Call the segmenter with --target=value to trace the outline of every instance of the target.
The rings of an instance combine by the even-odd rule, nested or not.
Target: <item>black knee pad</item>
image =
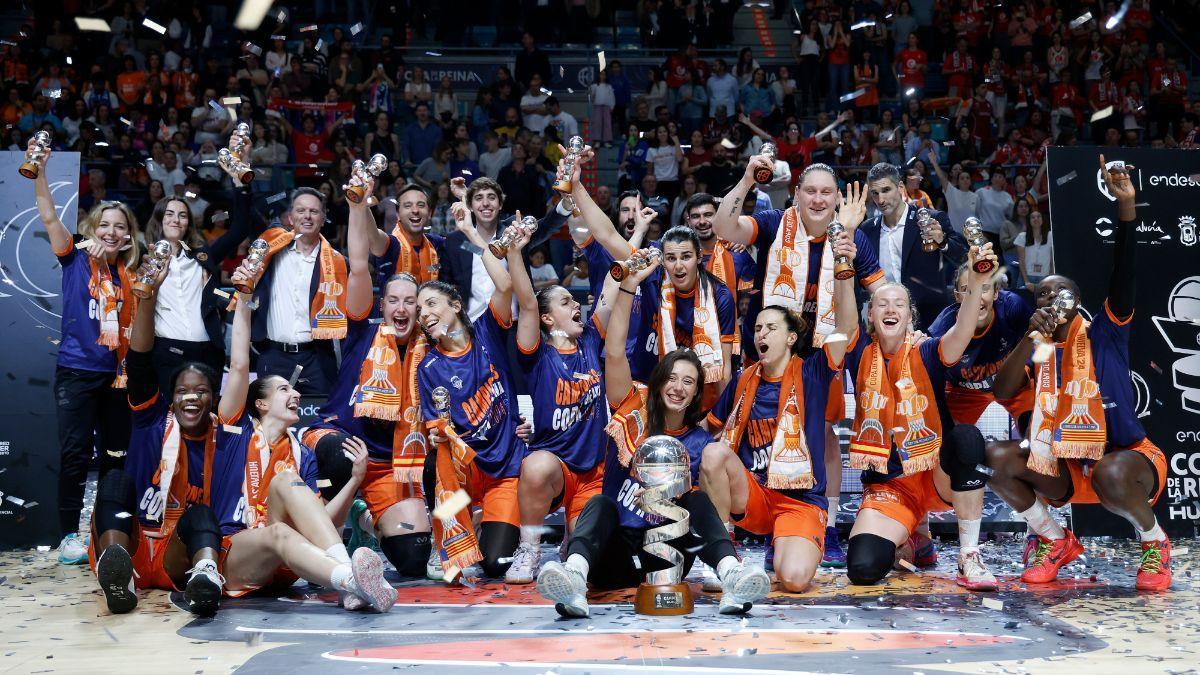
[[[491,578],[502,578],[507,570],[511,566],[512,558],[519,542],[520,531],[518,527],[505,522],[483,522],[481,526],[480,546],[483,557],[480,566],[485,576]]]
[[[940,452],[939,462],[942,469],[950,477],[952,490],[965,492],[982,488],[987,482],[988,474],[979,470],[979,466],[986,468],[986,444],[980,431],[973,425],[960,424],[951,428],[944,439]]]
[[[427,454],[423,465],[422,478],[422,486],[427,508],[432,512],[436,506],[435,500],[436,492],[436,451],[431,449]]]
[[[93,517],[96,534],[116,530],[132,536],[138,502],[133,479],[123,471],[113,470],[105,474],[98,482]]]
[[[346,455],[341,445],[347,436],[339,432],[327,434],[320,438],[313,450],[316,457],[319,477],[329,481],[329,485],[319,488],[322,497],[327,501],[332,500],[349,481],[352,473],[353,463]]]
[[[384,537],[380,539],[380,546],[385,555],[401,575],[407,577],[423,577],[425,573],[425,566],[431,550],[431,537],[429,532],[422,532]]]
[[[884,578],[895,562],[896,545],[888,539],[872,534],[859,534],[850,537],[847,554],[847,575],[851,583],[858,585],[871,585]]]
[[[186,547],[189,559],[195,556],[201,549],[210,548],[219,551],[221,544],[221,535],[219,522],[214,512],[209,506],[201,504],[193,504],[187,508],[178,522],[176,531]]]

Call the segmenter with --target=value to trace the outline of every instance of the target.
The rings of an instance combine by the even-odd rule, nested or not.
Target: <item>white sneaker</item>
[[[60,542],[58,549],[58,559],[61,564],[70,565],[85,564],[88,560],[88,552],[89,536],[75,533],[68,533]]]
[[[108,608],[114,614],[128,613],[136,607],[138,600],[134,582],[134,567],[129,553],[120,545],[111,545],[102,552],[96,564],[96,572],[97,580],[105,597]]]
[[[187,572],[188,581],[184,591],[184,596],[187,601],[189,611],[200,616],[213,616],[217,611],[225,579],[218,571],[216,561],[205,559],[199,562]]]
[[[351,566],[355,585],[359,596],[368,603],[375,612],[387,613],[395,603],[397,596],[396,592],[385,579],[382,560],[373,550],[365,547],[360,547],[353,553]]]
[[[565,618],[587,618],[590,612],[586,597],[587,590],[586,579],[576,570],[556,561],[550,561],[542,567],[537,577],[537,589],[542,596],[554,602],[556,611]]]
[[[977,550],[959,554],[958,560],[958,573],[957,584],[972,591],[996,591],[998,587],[996,578],[987,568]]]
[[[529,542],[522,542],[516,550],[510,566],[505,575],[505,584],[528,584],[534,581],[540,560],[540,545]]]
[[[699,572],[702,580],[702,590],[706,592],[718,592],[722,590],[722,585],[720,580],[717,576],[715,570],[697,558],[693,567],[693,572]]]
[[[426,570],[426,579],[434,581],[442,581],[444,578],[444,571],[438,549],[435,545],[431,550],[427,563]]]
[[[719,614],[741,614],[749,611],[754,603],[761,600],[769,595],[771,588],[770,578],[761,567],[751,565],[741,562],[727,573],[721,581],[722,591],[719,607]]]

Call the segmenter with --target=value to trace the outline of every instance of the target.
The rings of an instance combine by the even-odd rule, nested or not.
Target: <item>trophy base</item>
[[[497,244],[493,243],[488,245],[488,249],[495,258],[502,260],[506,257],[508,251],[508,247],[503,247]]]
[[[249,185],[253,181],[254,177],[254,171],[248,170],[239,174],[238,179],[242,185]]]
[[[619,282],[624,280],[624,278],[631,272],[626,267],[619,262],[615,262],[610,265],[610,276],[615,280]]]
[[[640,584],[637,590],[635,604],[635,612],[639,614],[657,616],[687,615],[692,613],[694,609],[692,593],[688,584],[683,582],[675,584],[660,584],[654,585],[646,583]]]
[[[939,245],[935,242],[931,241],[929,242],[922,242],[922,248],[923,252],[930,253],[937,251],[939,249]]]
[[[856,273],[852,265],[848,264],[836,264],[834,272],[835,279],[840,280],[845,280],[854,277]]]
[[[255,283],[251,281],[244,281],[232,284],[235,290],[240,293],[247,294],[252,294],[255,289]]]
[[[760,185],[766,185],[772,182],[773,174],[773,170],[769,171],[760,169],[756,171],[754,177],[756,182]]]
[[[573,184],[569,181],[558,181],[553,184],[553,190],[554,190],[560,193],[567,194],[571,193],[573,189]]]
[[[35,163],[30,162],[26,162],[21,164],[18,170],[21,175],[29,179],[35,179],[39,176],[40,172],[39,166]]]
[[[345,190],[345,198],[352,203],[358,204],[364,199],[364,193],[361,187],[357,186],[351,186]]]
[[[149,284],[140,282],[136,282],[132,285],[131,290],[132,294],[140,299],[145,299],[150,297],[153,293],[153,287]]]
[[[994,262],[989,260],[984,261],[978,261],[971,266],[976,273],[984,274],[991,272],[996,266]]]

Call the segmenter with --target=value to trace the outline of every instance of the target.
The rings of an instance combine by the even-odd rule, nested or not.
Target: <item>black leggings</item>
[[[645,530],[619,525],[618,505],[611,497],[601,494],[593,497],[588,501],[577,520],[566,554],[580,554],[589,562],[589,581],[598,589],[632,588],[640,584],[647,573],[667,568],[667,562],[644,551],[642,546]],[[684,553],[684,575],[697,557],[715,569],[718,562],[728,556],[737,556],[726,529],[708,495],[692,490],[675,501],[690,513],[689,533],[667,543]]]
[[[54,387],[60,447],[60,460],[58,480],[58,502],[60,533],[66,534],[78,531],[88,470],[94,451],[98,454],[100,477],[123,467],[131,429],[131,417],[125,390],[111,387],[115,373],[79,370],[59,367],[56,372]]]

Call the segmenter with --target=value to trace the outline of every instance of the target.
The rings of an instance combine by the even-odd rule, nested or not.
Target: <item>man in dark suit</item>
[[[494,285],[483,266],[479,251],[470,243],[462,232],[454,231],[445,238],[439,279],[457,287],[472,322],[482,314],[495,291]],[[490,178],[482,177],[473,181],[466,190],[465,197],[475,228],[484,241],[492,241],[514,220],[514,215],[502,215],[505,194],[499,184]],[[538,228],[524,250],[532,250],[545,243],[566,221],[571,212],[561,201],[558,206],[548,212],[538,223]]]
[[[917,216],[918,209],[907,202],[897,166],[881,162],[871,168],[867,177],[870,198],[880,212],[859,226],[876,249],[886,280],[905,284],[912,296],[920,327],[928,325],[952,300],[946,281],[946,269],[953,270],[964,259],[968,246],[962,235],[952,229],[945,212],[933,210],[925,235],[938,245],[933,251],[924,251],[921,228]]]

